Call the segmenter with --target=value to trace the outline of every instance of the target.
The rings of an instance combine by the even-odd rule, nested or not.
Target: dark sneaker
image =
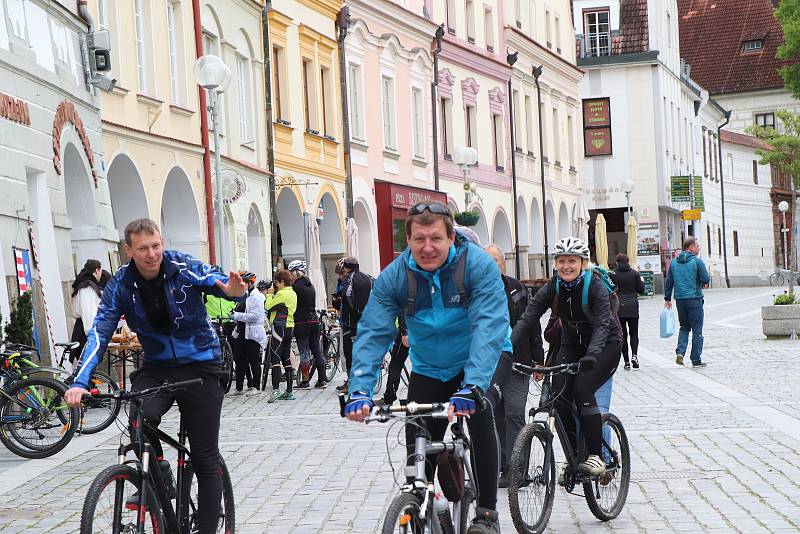
[[[501,473],[498,479],[498,488],[505,489],[503,488],[508,488],[509,484],[509,478],[507,474],[503,472],[504,473]]]
[[[680,354],[676,354],[676,359],[675,361],[677,365],[683,366],[684,364],[684,356]]]
[[[624,370],[631,370],[631,364],[627,362],[624,365]]]
[[[476,516],[469,528],[467,529],[466,534],[500,534],[498,515],[497,511],[485,508],[478,507],[476,511]]]
[[[298,389],[309,389],[310,387],[310,382],[308,381],[304,381],[295,387]]]
[[[632,355],[631,360],[631,364],[633,368],[634,369],[638,369],[641,367],[640,366],[637,355]]]
[[[327,382],[323,381],[317,381],[314,386],[314,388],[319,389],[323,389],[327,386]]]
[[[342,393],[347,394],[348,390],[348,381],[346,381],[335,389],[337,390],[337,391]]]
[[[692,363],[693,368],[702,368],[707,366],[707,364],[706,363],[701,361],[697,363],[693,362]]]
[[[278,397],[278,400],[296,400],[296,397],[293,390],[291,391],[287,391],[282,394]]]

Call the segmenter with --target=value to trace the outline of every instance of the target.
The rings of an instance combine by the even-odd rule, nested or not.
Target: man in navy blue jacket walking
[[[679,366],[684,364],[684,356],[688,345],[689,333],[692,332],[692,344],[690,356],[693,367],[705,367],[706,365],[701,359],[703,344],[703,336],[702,332],[704,317],[703,305],[704,301],[702,289],[707,288],[710,281],[710,276],[704,263],[699,258],[700,245],[695,237],[687,237],[683,243],[683,250],[676,260],[671,262],[665,284],[665,307],[671,309],[673,290],[677,308],[680,327],[676,352],[676,362]]]

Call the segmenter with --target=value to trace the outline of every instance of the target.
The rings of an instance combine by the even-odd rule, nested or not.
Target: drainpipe
[[[723,256],[725,280],[727,289],[731,287],[728,268],[726,238],[726,227],[725,204],[724,187],[723,170],[724,166],[723,162],[722,143],[720,134],[723,127],[724,127],[729,123],[731,115],[731,111],[725,111],[725,121],[722,125],[718,126],[717,132],[718,136],[719,168],[721,203],[722,227],[722,240]]]
[[[515,252],[515,272],[518,279],[520,278],[520,256],[519,233],[519,226],[517,210],[517,187],[516,164],[515,162],[516,154],[515,126],[512,90],[513,66],[517,60],[518,51],[513,53],[507,53],[507,62],[512,69],[508,82],[509,122],[510,129],[511,155],[512,188],[513,200],[512,210],[514,221],[514,234],[515,238],[514,242]]]
[[[277,234],[275,167],[274,144],[271,75],[272,48],[270,43],[269,26],[269,13],[272,8],[272,0],[267,0],[262,10],[262,38],[264,54],[265,100],[265,111],[267,143],[267,162],[269,174],[268,179],[269,199],[270,246],[271,256],[271,268],[274,269],[282,252],[278,249]]]
[[[211,155],[209,141],[209,136],[206,91],[198,85],[201,131],[201,140],[203,152],[204,186],[209,254],[209,260],[211,264],[217,264],[215,237],[215,230],[213,202],[214,195],[212,190],[211,177]],[[192,0],[193,17],[196,57],[200,59],[204,54],[202,36],[200,0]]]
[[[95,94],[91,89],[92,85],[90,82],[92,75],[90,64],[89,52],[86,35],[80,34],[80,43],[82,59],[81,63],[84,73],[84,78],[87,90]],[[88,0],[78,0],[77,4],[79,16],[87,23],[87,34],[90,34],[94,32],[94,24],[93,19],[88,9]]]
[[[439,175],[438,152],[438,114],[437,110],[438,64],[438,56],[441,50],[442,39],[444,35],[444,22],[437,27],[434,38],[436,45],[432,52],[433,58],[433,79],[431,82],[431,102],[433,145],[433,160],[434,190],[439,191]],[[465,206],[465,212],[468,207]]]
[[[339,12],[336,21],[336,25],[338,29],[338,46],[340,77],[340,88],[342,104],[342,112],[344,163],[346,175],[345,188],[346,214],[347,219],[351,219],[354,217],[353,210],[353,198],[351,153],[347,83],[347,79],[345,47],[345,41],[350,21],[349,7],[344,5]],[[348,251],[353,256],[356,251]]]
[[[541,186],[542,202],[541,200],[542,208],[543,232],[544,242],[544,270],[545,278],[550,278],[549,255],[549,247],[547,223],[546,200],[544,157],[543,148],[542,106],[539,79],[543,71],[542,66],[533,67],[533,74],[537,91],[537,107],[539,135]]]

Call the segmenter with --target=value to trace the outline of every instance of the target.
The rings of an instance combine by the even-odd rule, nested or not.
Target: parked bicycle
[[[0,441],[9,451],[24,458],[37,459],[49,457],[63,449],[73,437],[78,424],[79,412],[78,408],[69,408],[64,400],[67,387],[63,382],[43,376],[26,377],[18,372],[17,365],[14,360],[19,357],[31,357],[27,352],[0,353]]]
[[[223,390],[224,394],[229,392],[234,380],[234,360],[233,351],[228,339],[228,335],[226,332],[226,325],[233,320],[227,320],[220,318],[213,318],[211,323],[219,340],[222,356],[222,370]]]
[[[186,446],[187,433],[182,420],[179,426],[178,441],[144,420],[142,414],[145,399],[164,391],[174,392],[179,389],[202,385],[202,378],[180,382],[171,383],[135,392],[118,391],[109,395],[103,394],[91,395],[98,398],[113,397],[135,405],[136,420],[133,426],[134,432],[128,444],[121,444],[118,450],[119,463],[106,468],[94,479],[87,493],[82,510],[80,534],[92,534],[107,532],[118,534],[149,533],[194,534],[198,530],[197,483],[192,466],[191,453]],[[154,450],[143,434],[145,430],[177,451],[177,479],[174,508]],[[232,483],[224,459],[220,456],[220,469],[223,491],[217,531],[229,534],[235,533],[235,510]],[[137,456],[130,460],[125,459],[132,450]]]
[[[67,388],[71,385],[70,378],[72,372],[63,367],[71,351],[79,346],[79,342],[55,343],[54,347],[63,349],[58,359],[58,367],[42,366],[33,361],[33,355],[39,356],[37,349],[26,345],[5,342],[4,349],[7,353],[8,370],[17,374],[22,378],[42,374],[64,383]],[[109,427],[116,420],[121,408],[121,402],[107,399],[88,399],[81,403],[79,423],[76,432],[80,434],[92,434],[97,433]],[[106,373],[96,369],[90,379],[90,386],[92,390],[101,393],[109,393],[119,390],[118,384]]]
[[[768,279],[771,286],[782,286],[787,284],[793,273],[795,280],[795,285],[800,285],[800,272],[792,273],[790,270],[777,267],[774,272],[770,274]]]
[[[515,371],[530,375],[535,373],[545,376],[542,382],[539,407],[529,410],[529,422],[521,431],[514,445],[510,464],[511,476],[508,492],[511,516],[517,532],[531,534],[544,532],[550,517],[555,494],[556,481],[571,493],[578,484],[583,486],[584,496],[593,515],[604,522],[616,518],[624,507],[630,482],[630,454],[628,440],[622,424],[618,418],[610,413],[603,414],[603,440],[601,457],[606,461],[606,472],[595,478],[579,472],[578,464],[586,458],[584,438],[579,437],[578,449],[574,450],[555,406],[555,401],[563,392],[553,392],[550,378],[556,374],[576,374],[580,368],[580,363],[544,367],[531,367],[520,364],[514,364]],[[554,431],[558,437],[567,462],[557,479],[554,445]],[[577,418],[577,412],[573,405],[572,416]]]
[[[422,426],[417,426],[418,431],[414,444],[413,465],[405,467],[405,473],[413,475],[414,483],[401,486],[399,495],[392,500],[384,519],[382,534],[400,533],[405,534],[462,534],[466,532],[470,516],[474,518],[477,492],[471,458],[471,443],[465,432],[466,417],[459,415],[450,427],[452,436],[449,440],[433,441],[428,431]],[[375,405],[363,422],[384,422],[401,420],[409,423],[421,418],[447,418],[449,403],[421,404],[414,402],[397,405]],[[427,479],[426,470],[427,455],[451,453],[464,468],[455,475],[463,482],[461,495],[450,495],[449,499],[436,493],[434,481]],[[339,395],[342,416],[344,416],[345,396]]]

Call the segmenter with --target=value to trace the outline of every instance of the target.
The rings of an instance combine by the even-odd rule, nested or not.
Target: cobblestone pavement
[[[582,497],[569,495],[559,488],[549,526],[551,532],[800,532],[800,423],[796,415],[800,400],[796,379],[800,374],[800,341],[767,341],[760,335],[760,306],[771,301],[770,288],[708,291],[706,302],[705,360],[709,366],[699,371],[674,365],[674,339],[659,340],[657,324],[661,301],[658,297],[642,302],[641,370],[616,374],[612,409],[624,423],[631,443],[633,474],[627,505],[618,519],[604,524],[593,518]],[[299,392],[297,401],[267,404],[264,397],[226,397],[220,444],[232,472],[237,500],[237,524],[239,533],[369,533],[379,531],[383,514],[395,491],[386,452],[387,442],[396,465],[403,452],[397,446],[397,429],[384,425],[357,425],[338,419],[334,388]],[[60,532],[76,532],[86,487],[103,466],[114,462],[118,431],[111,429],[98,436],[78,437],[60,454],[48,460],[21,461],[0,450],[0,530],[3,534]],[[498,504],[504,533],[513,532],[504,489]],[[164,426],[173,431],[177,423],[174,413]]]

